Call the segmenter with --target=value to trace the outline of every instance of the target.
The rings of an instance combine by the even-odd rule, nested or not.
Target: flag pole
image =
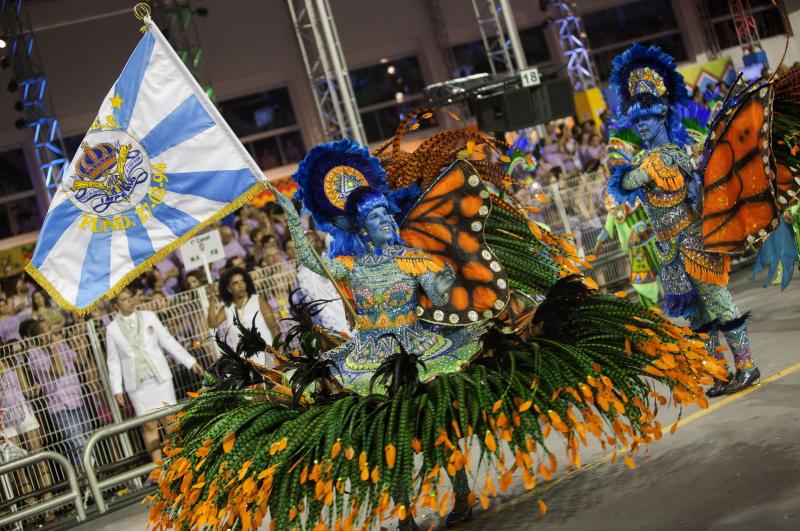
[[[354,320],[355,325],[358,323],[358,316],[355,310],[351,304],[349,298],[335,278],[330,270],[319,255],[313,245],[306,238],[308,246],[313,256],[320,268],[333,285],[340,296],[344,305]],[[281,193],[268,181],[265,181],[266,188],[276,196]]]
[[[155,38],[161,42],[167,50],[171,52],[170,57],[178,70],[183,76],[188,85],[193,89],[199,100],[215,122],[237,147],[241,155],[247,163],[254,176],[261,181],[265,188],[275,194],[280,194],[266,178],[260,168],[221,115],[216,107],[180,58],[175,52],[172,46],[163,35],[151,17],[151,7],[146,3],[139,3],[133,8],[134,16],[145,24],[141,29],[142,33],[148,30],[152,31]],[[347,296],[330,271],[316,251],[309,243],[313,255],[320,268],[332,283],[342,299],[343,303],[357,324],[357,315]]]

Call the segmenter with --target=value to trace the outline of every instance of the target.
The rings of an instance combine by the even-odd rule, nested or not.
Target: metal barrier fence
[[[0,527],[20,522],[28,518],[71,503],[76,508],[76,517],[79,522],[87,518],[81,498],[81,494],[75,470],[66,457],[56,452],[46,451],[26,456],[4,464],[0,465],[0,482],[4,497],[11,498],[10,513],[0,516]],[[8,474],[25,475],[30,465],[47,465],[48,461],[59,465],[67,479],[68,492],[57,494],[50,493],[50,497],[36,503],[25,503],[27,507],[18,507],[23,501],[21,497],[13,498],[8,478]]]
[[[132,469],[128,469],[122,472],[110,475],[104,479],[99,479],[97,470],[92,466],[95,447],[110,437],[124,434],[147,423],[171,416],[182,409],[183,405],[177,405],[158,410],[142,416],[101,428],[93,433],[87,442],[83,452],[84,461],[87,465],[85,471],[89,487],[98,510],[102,514],[108,510],[103,491],[120,483],[140,477],[149,473],[157,467],[154,463],[149,462]]]
[[[67,457],[79,479],[90,474],[99,479],[99,489],[104,492],[132,492],[142,488],[141,476],[151,464],[140,430],[127,428],[119,431],[118,426],[140,426],[139,419],[124,420],[135,415],[127,398],[125,408],[119,408],[110,391],[105,354],[106,327],[112,319],[108,316],[102,316],[0,347],[0,406],[3,410],[3,434],[7,451],[0,454],[1,462],[15,461],[28,453],[53,452]],[[160,299],[141,304],[138,309],[154,311],[168,330],[205,368],[218,356],[213,332],[207,325],[208,300],[204,288],[178,293],[169,299]],[[37,461],[33,468],[1,476],[0,517],[21,522],[31,513],[18,513],[16,509],[22,499],[37,499],[59,493],[67,479],[63,468]],[[290,262],[279,266],[253,271],[257,291],[267,299],[278,323],[287,315],[287,301],[296,281],[296,263]],[[201,387],[199,378],[168,356],[177,398]],[[111,428],[114,437],[102,437],[91,443],[91,463],[85,463],[83,452],[92,433],[106,433]]]
[[[252,275],[257,292],[264,296],[273,313],[274,318],[280,329],[281,334],[285,333],[292,324],[284,320],[288,315],[289,300],[292,292],[297,283],[297,271],[298,263],[294,261],[289,261],[284,265],[266,267],[255,271]]]
[[[0,397],[4,411],[4,435],[8,445],[23,450],[2,461],[17,459],[26,453],[53,452],[67,456],[79,478],[87,477],[99,509],[106,507],[106,493],[121,489],[135,492],[142,488],[141,478],[152,466],[138,427],[143,423],[142,418],[126,420],[134,415],[130,403],[120,409],[110,391],[105,354],[105,332],[110,316],[100,316],[89,320],[0,348]],[[603,177],[597,172],[517,195],[523,204],[541,208],[530,216],[557,232],[573,234],[580,253],[590,255],[606,218]],[[208,301],[206,290],[216,289],[216,284],[141,304],[140,309],[155,311],[167,329],[204,367],[208,367],[218,354],[212,331],[207,325]],[[0,521],[23,521],[9,513],[22,499],[56,495],[72,481],[64,467],[53,467],[45,460],[33,460],[25,470],[0,474]],[[289,297],[296,284],[297,263],[288,262],[250,272],[256,289],[267,301],[282,332],[290,325],[283,320],[287,315]],[[609,239],[588,274],[609,288],[628,282],[627,258],[615,239]],[[200,386],[199,378],[167,356],[173,372],[176,394],[179,399]],[[533,193],[544,195],[547,200],[544,204],[534,199]],[[9,406],[8,397],[15,397],[17,404]],[[56,496],[61,504],[67,498]]]
[[[527,189],[518,193],[517,197],[523,205],[536,207],[540,210],[531,214],[531,219],[546,225],[554,232],[562,234],[572,234],[579,252],[582,256],[591,255],[608,214],[605,204],[605,177],[599,172],[579,175],[561,182],[534,189]],[[617,238],[610,238],[597,255],[592,269],[585,271],[587,275],[594,278],[599,285],[611,289],[627,285],[630,273],[627,254],[620,246]],[[536,195],[544,196],[545,202],[538,201]]]
[[[54,452],[66,456],[77,473],[82,473],[81,450],[91,431],[121,419],[109,391],[104,358],[98,349],[94,348],[93,323],[84,322],[0,347],[0,380],[2,384],[3,436],[7,443],[32,454],[42,451]],[[12,501],[13,497],[46,492],[65,480],[62,469],[39,464],[35,474],[18,474],[9,481],[10,488],[3,492],[3,503]],[[108,442],[97,455],[98,466],[118,466],[131,450],[115,442]]]

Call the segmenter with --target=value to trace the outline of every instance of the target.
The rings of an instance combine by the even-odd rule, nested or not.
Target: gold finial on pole
[[[134,15],[140,21],[144,22],[144,25],[139,29],[143,34],[147,29],[151,19],[151,10],[150,6],[146,3],[142,2],[135,5],[133,9]]]

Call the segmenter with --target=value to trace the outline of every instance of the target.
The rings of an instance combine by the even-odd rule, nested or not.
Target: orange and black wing
[[[505,306],[509,294],[508,281],[505,270],[484,241],[484,228],[491,206],[489,194],[475,169],[466,161],[458,160],[440,175],[429,187],[401,224],[400,235],[409,246],[422,249],[440,264],[448,263],[457,275],[447,305],[440,307],[433,306],[431,300],[423,294],[420,301],[423,311],[422,319],[435,323],[455,325],[467,324],[497,316]]]
[[[744,252],[749,245],[762,238],[777,225],[777,210],[774,196],[770,149],[770,118],[771,86],[760,90],[752,90],[743,96],[740,103],[724,111],[712,126],[706,150],[707,160],[703,175],[703,239],[706,250],[725,253]]]
[[[792,168],[784,164],[776,163],[775,191],[779,207],[782,211],[795,203],[800,195],[800,180],[797,176],[800,172],[797,168]]]

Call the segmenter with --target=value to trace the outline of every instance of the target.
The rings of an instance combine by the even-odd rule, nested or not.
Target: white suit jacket
[[[197,361],[172,336],[161,323],[155,313],[148,311],[140,311],[142,318],[142,325],[145,336],[144,347],[159,375],[162,380],[172,380],[172,374],[162,348],[167,350],[176,360],[188,368],[192,367]],[[106,342],[107,346],[107,362],[111,390],[113,394],[120,394],[124,388],[128,392],[136,390],[138,384],[134,359],[134,351],[120,329],[119,316],[107,326]]]

